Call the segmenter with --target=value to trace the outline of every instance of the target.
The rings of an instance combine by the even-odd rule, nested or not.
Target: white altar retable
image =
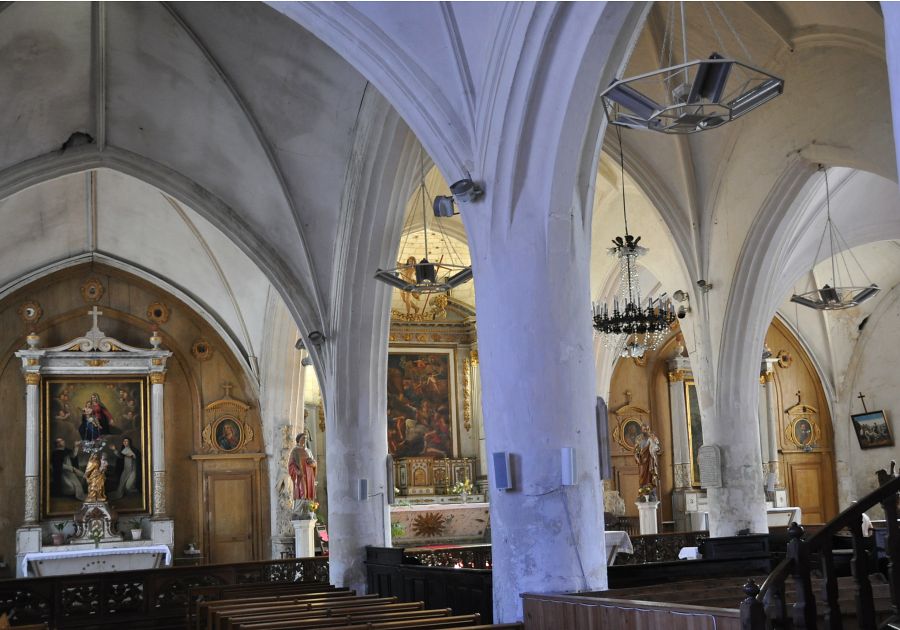
[[[23,554],[20,568],[22,577],[38,577],[56,575],[64,575],[148,569],[171,565],[171,553],[167,545],[152,545],[104,548],[72,549],[61,551],[34,552]]]

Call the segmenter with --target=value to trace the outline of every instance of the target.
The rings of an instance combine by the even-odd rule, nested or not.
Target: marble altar
[[[418,505],[393,505],[390,509],[391,524],[400,524],[404,534],[392,537],[393,546],[422,546],[436,543],[465,542],[483,542],[489,522],[489,504],[482,502],[477,503],[461,503]]]
[[[53,551],[30,552],[23,555],[19,567],[22,577],[39,577],[44,576],[110,572],[156,568],[171,565],[171,553],[167,545],[151,545],[111,546],[116,543],[107,543],[107,547],[94,548],[83,545],[74,545],[68,547],[55,547]]]

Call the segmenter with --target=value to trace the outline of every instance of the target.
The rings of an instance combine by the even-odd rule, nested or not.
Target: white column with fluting
[[[26,387],[26,421],[25,444],[25,485],[24,526],[35,525],[39,520],[39,440],[39,387],[41,379],[40,373],[36,371],[30,371],[25,373]]]
[[[153,514],[154,518],[165,516],[167,511],[166,498],[166,478],[165,447],[164,414],[164,392],[165,372],[159,371],[150,373],[151,391],[150,399],[152,446],[152,488]]]

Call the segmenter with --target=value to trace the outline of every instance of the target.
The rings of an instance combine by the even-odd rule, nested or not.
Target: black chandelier
[[[813,263],[818,260],[826,236],[829,241],[832,279],[830,285],[826,283],[820,288],[805,293],[792,295],[790,301],[817,310],[840,310],[854,307],[869,299],[879,292],[880,288],[870,280],[859,262],[831,219],[830,210],[830,193],[827,170],[824,166],[819,165],[819,170],[823,171],[826,190],[826,222]],[[844,253],[848,252],[868,284],[864,286],[855,286]]]
[[[617,127],[620,155],[620,164],[625,235],[614,239],[609,254],[617,257],[619,266],[619,295],[615,298],[611,310],[607,304],[593,303],[593,328],[603,336],[604,345],[613,349],[620,357],[642,358],[648,350],[657,349],[668,333],[671,325],[676,319],[673,305],[662,297],[641,299],[639,272],[636,262],[637,258],[645,254],[649,250],[639,245],[641,237],[631,235],[628,230],[625,191],[624,158],[620,131]]]

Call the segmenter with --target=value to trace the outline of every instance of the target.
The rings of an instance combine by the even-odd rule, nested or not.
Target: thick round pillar
[[[477,264],[478,328],[486,438],[489,453],[505,451],[511,453],[513,490],[497,492],[491,471],[491,518],[495,622],[505,622],[522,619],[521,593],[567,592],[606,587],[606,561],[595,413],[595,383],[586,242],[567,250],[547,252],[537,223],[523,223],[521,232],[490,241],[490,261]],[[575,486],[561,486],[561,448],[575,448]]]

